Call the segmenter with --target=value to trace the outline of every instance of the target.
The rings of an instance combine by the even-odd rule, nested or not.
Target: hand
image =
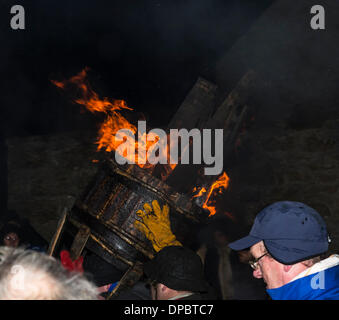
[[[177,241],[175,236],[172,232],[170,227],[169,212],[169,206],[166,204],[164,205],[162,211],[157,199],[152,202],[152,207],[147,203],[144,204],[144,211],[140,210],[136,213],[142,220],[142,222],[136,220],[134,224],[136,228],[142,232],[152,243],[153,247],[156,252],[167,246],[181,246],[182,244],[178,241]]]

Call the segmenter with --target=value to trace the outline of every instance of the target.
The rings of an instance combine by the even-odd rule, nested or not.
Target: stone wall
[[[48,241],[53,236],[60,215],[64,207],[71,207],[75,199],[84,189],[97,169],[97,164],[91,161],[100,158],[100,154],[96,152],[96,147],[93,143],[95,139],[95,133],[72,132],[63,134],[12,138],[7,141],[8,149],[8,208],[29,219],[35,229]]]
[[[333,250],[339,250],[339,244],[339,118],[324,122],[321,127],[304,129],[291,128],[282,123],[278,126],[268,128],[254,124],[245,134],[239,148],[235,154],[234,164],[229,168],[224,168],[231,178],[229,189],[224,194],[224,208],[248,224],[252,224],[255,216],[262,208],[276,201],[287,200],[304,202],[318,210],[325,219],[330,233],[333,239]],[[54,232],[61,212],[64,206],[71,207],[75,199],[85,188],[97,170],[97,163],[93,163],[92,159],[100,159],[103,155],[97,152],[94,144],[95,134],[69,133],[50,136],[36,136],[25,138],[13,138],[8,141],[9,167],[9,208],[28,218],[39,233],[49,242]]]
[[[333,237],[333,248],[339,250],[339,213],[338,190],[339,166],[338,124],[339,114],[339,46],[336,45],[339,31],[339,3],[335,1],[324,3],[326,14],[326,30],[313,30],[310,26],[311,15],[310,10],[315,3],[310,0],[277,0],[255,21],[247,33],[238,40],[233,47],[218,60],[216,67],[216,82],[221,92],[220,101],[231,91],[242,76],[250,69],[257,73],[266,85],[262,88],[253,89],[258,92],[256,98],[248,101],[249,106],[256,109],[254,125],[249,129],[235,155],[234,164],[224,169],[229,171],[231,182],[227,197],[232,211],[251,225],[256,213],[265,206],[279,200],[294,200],[304,202],[317,209],[327,221],[328,227]]]
[[[237,214],[242,215],[247,224],[252,224],[255,216],[262,208],[276,201],[287,200],[303,202],[316,209],[325,219],[332,239],[332,247],[333,251],[339,251],[339,127],[339,119],[325,121],[321,127],[297,130],[283,125],[275,129],[271,128],[253,128],[248,131],[244,143],[240,148],[251,149],[247,158],[234,165],[230,173],[231,180],[230,191],[231,195],[235,197],[238,204]]]

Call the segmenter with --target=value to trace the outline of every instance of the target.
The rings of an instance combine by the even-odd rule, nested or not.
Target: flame
[[[193,198],[200,197],[205,193],[207,192],[205,188],[204,187],[202,188],[201,189],[198,194],[193,196]],[[198,189],[195,187],[193,191],[194,192]]]
[[[116,110],[126,109],[133,110],[127,106],[125,100],[113,100],[105,97],[101,100],[98,95],[95,91],[94,92],[86,80],[87,74],[89,68],[85,68],[79,73],[68,80],[62,81],[50,80],[53,84],[62,89],[71,84],[76,86],[80,91],[80,98],[73,100],[77,103],[85,106],[91,113],[98,112],[110,113]]]
[[[101,99],[95,91],[90,86],[87,80],[87,73],[89,69],[85,68],[79,73],[68,80],[62,81],[51,80],[51,82],[59,88],[64,90],[69,86],[74,86],[78,89],[80,98],[72,100],[76,103],[84,106],[89,111],[93,113],[97,112],[106,113],[106,118],[99,128],[96,144],[98,145],[96,150],[104,150],[108,152],[116,151],[120,144],[124,143],[124,141],[116,141],[115,137],[117,132],[121,129],[126,129],[131,131],[135,135],[138,129],[117,111],[124,110],[134,110],[128,106],[124,100],[117,100],[106,98]],[[127,159],[130,160],[135,160],[135,163],[142,167],[150,168],[154,166],[146,162],[146,159],[141,159],[137,148],[145,148],[146,152],[153,149],[156,145],[157,139],[150,141],[145,139],[141,142],[135,141],[135,159]],[[127,158],[127,153],[119,155]],[[145,146],[143,141],[147,141]]]
[[[61,81],[51,80],[52,83],[59,88],[65,90],[69,87],[77,88],[79,97],[72,101],[83,106],[89,111],[93,113],[97,112],[104,113],[106,117],[99,129],[96,142],[98,151],[103,150],[107,152],[121,152],[118,148],[122,143],[126,143],[126,140],[122,141],[115,139],[117,132],[121,129],[125,129],[129,130],[136,136],[137,128],[124,117],[120,113],[121,110],[134,110],[128,106],[124,100],[117,100],[106,98],[100,98],[98,94],[93,90],[87,80],[87,76],[89,69],[87,67],[76,75],[65,81]],[[150,133],[145,133],[133,142],[132,150],[135,150],[134,154],[129,154],[125,153],[120,155],[137,164],[142,168],[152,169],[155,167],[147,161],[147,153],[152,152],[156,145],[160,137],[149,137]],[[178,164],[173,164],[168,160],[168,164],[163,164],[163,169],[161,175],[162,181],[166,180]],[[172,146],[168,134],[168,142],[163,154],[160,156],[170,159],[170,150]],[[186,145],[183,152],[185,152],[190,145]],[[147,152],[137,152],[142,149]],[[128,159],[129,155],[132,159]]]
[[[207,195],[203,204],[202,207],[210,212],[209,217],[215,215],[217,211],[215,206],[216,200],[211,199],[212,194],[214,196],[218,194],[222,194],[224,190],[228,188],[229,182],[229,178],[225,171],[208,189],[208,192],[203,186],[198,193],[192,197],[195,198],[205,196],[206,192],[208,194]],[[196,186],[193,190],[193,192],[197,191],[197,190]],[[231,214],[227,213],[225,214],[229,215]]]

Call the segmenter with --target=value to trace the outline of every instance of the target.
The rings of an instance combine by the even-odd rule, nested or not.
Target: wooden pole
[[[110,294],[108,295],[107,300],[111,300],[113,298],[118,296],[125,289],[133,287],[135,284],[141,277],[143,273],[143,265],[142,263],[137,261],[133,266],[129,268],[120,280],[119,282]]]
[[[47,254],[50,256],[53,256],[54,252],[55,249],[61,234],[67,217],[68,212],[67,208],[64,208],[62,215],[59,220],[57,228],[55,233],[50,243]]]

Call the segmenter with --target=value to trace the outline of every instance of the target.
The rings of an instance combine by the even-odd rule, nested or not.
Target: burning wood
[[[88,83],[86,79],[88,68],[66,81],[52,81],[58,88],[65,89],[74,86],[79,92],[81,96],[73,101],[84,106],[91,112],[100,112],[107,115],[98,132],[97,149],[118,154],[128,160],[126,165],[118,164],[110,157],[102,163],[94,179],[72,209],[60,228],[64,228],[75,238],[73,247],[74,255],[78,256],[85,247],[116,267],[121,270],[133,269],[134,265],[153,257],[153,250],[145,236],[134,228],[134,222],[139,219],[136,213],[145,203],[157,200],[162,204],[167,203],[170,207],[171,226],[178,240],[184,244],[196,230],[196,226],[217,213],[216,197],[229,187],[230,178],[224,171],[217,180],[211,176],[204,176],[202,187],[194,189],[195,194],[190,201],[189,197],[177,192],[181,183],[176,183],[175,178],[185,179],[186,187],[190,188],[197,180],[197,172],[201,165],[180,166],[169,161],[156,166],[148,161],[147,155],[155,151],[158,140],[154,137],[149,140],[145,129],[142,133],[119,112],[126,111],[134,111],[123,100],[101,99]],[[247,109],[240,101],[236,91],[221,105],[213,115],[217,87],[200,77],[171,122],[169,129],[185,127],[189,130],[195,128],[216,128],[216,124],[220,123],[226,126],[228,139],[227,143],[232,144],[236,136]],[[134,135],[138,130],[138,140],[131,140],[129,147],[134,152],[121,151],[120,146],[129,141],[117,138],[117,132],[122,129],[129,130]],[[165,149],[159,149],[160,156],[170,159],[173,147],[171,139]],[[186,145],[181,146],[181,157],[186,156],[190,149],[190,139],[187,139]],[[51,252],[53,252],[58,239],[54,240]],[[250,76],[245,76],[245,83],[249,81]],[[138,166],[129,164],[133,159]],[[171,185],[167,179],[174,177]],[[160,175],[155,171],[161,166]],[[221,149],[220,142],[214,148]],[[58,229],[58,238],[62,232]],[[168,140],[170,135],[164,136]],[[186,127],[185,122],[190,123]]]

